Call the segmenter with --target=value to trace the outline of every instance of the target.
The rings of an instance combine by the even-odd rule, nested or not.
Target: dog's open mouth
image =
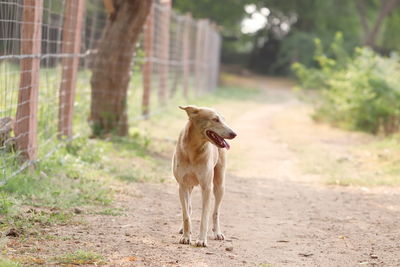
[[[206,133],[209,139],[212,140],[213,143],[219,147],[222,148],[230,149],[230,145],[225,141],[225,139],[220,136],[216,133],[210,130],[207,130]]]

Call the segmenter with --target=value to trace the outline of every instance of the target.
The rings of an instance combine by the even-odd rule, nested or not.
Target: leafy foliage
[[[346,54],[341,42],[342,38],[338,35],[331,47],[332,57],[326,56],[317,38],[314,58],[318,64],[319,68],[308,68],[301,64],[297,63],[293,65],[293,69],[301,82],[303,88],[319,89],[321,98],[317,103],[315,119],[328,121],[336,125],[352,129],[361,130],[376,134],[381,132],[387,134],[394,133],[400,129],[400,78],[398,74],[400,70],[400,63],[398,58],[394,57],[390,58],[381,56],[367,48],[356,48],[352,57]]]
[[[202,19],[207,18],[217,23],[223,27],[226,32],[232,33],[239,30],[240,21],[245,16],[244,10],[244,6],[250,2],[249,0],[230,0],[228,5],[225,1],[220,1],[206,0],[198,1],[176,0],[173,7],[181,12],[190,12],[194,18],[198,18]]]
[[[182,12],[192,12],[195,18],[209,18],[221,25],[222,33],[224,37],[222,56],[223,62],[229,64],[235,63],[245,65],[255,71],[272,74],[288,74],[292,62],[299,62],[308,67],[316,66],[312,53],[315,47],[313,41],[317,36],[324,47],[329,47],[336,32],[342,32],[347,37],[343,41],[343,48],[350,53],[357,46],[364,45],[368,37],[375,27],[383,7],[386,1],[372,0],[349,1],[345,0],[258,0],[254,1],[240,0],[229,1],[229,5],[224,1],[199,0],[195,1],[178,0],[174,2],[174,7]],[[399,32],[400,10],[399,5],[383,17],[371,44],[378,51],[387,54],[393,51],[399,51],[400,37]],[[265,27],[254,33],[246,34],[242,33],[240,25],[242,20],[253,15],[246,12],[244,7],[249,4],[254,5],[257,12],[263,8],[268,8],[269,13]],[[359,8],[358,3],[362,3],[363,11]],[[362,21],[366,22],[364,26]]]

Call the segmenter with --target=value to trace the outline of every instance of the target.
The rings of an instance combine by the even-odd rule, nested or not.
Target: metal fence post
[[[183,54],[182,58],[183,78],[183,93],[185,98],[188,98],[189,85],[190,65],[190,30],[192,21],[192,17],[190,13],[189,13],[185,15],[184,19],[183,40],[183,45],[182,43],[183,49],[182,54]]]
[[[209,80],[212,69],[210,68],[210,64],[211,62],[209,57],[213,55],[210,52],[210,22],[207,18],[205,21],[204,32],[203,48],[202,61],[202,67],[203,65],[202,72],[203,80],[202,84],[203,92],[207,92],[210,90],[209,85]]]
[[[59,97],[60,101],[59,106],[59,124],[58,128],[60,136],[72,137],[73,107],[78,71],[80,57],[77,55],[80,53],[81,41],[81,32],[83,24],[83,18],[85,6],[85,0],[67,0],[64,15],[62,48],[62,52],[65,56],[62,60],[62,78],[60,88],[60,93]]]
[[[216,78],[218,74],[217,71],[217,63],[218,59],[217,48],[217,38],[216,40],[217,32],[217,27],[215,23],[211,23],[209,32],[210,46],[210,57],[209,62],[210,66],[209,83],[209,89],[213,91],[214,90],[216,89]]]
[[[169,58],[169,54],[170,36],[169,32],[170,24],[171,0],[161,0],[160,4],[161,4],[162,8],[161,23],[161,32],[160,36],[161,42],[160,40],[161,45],[160,52],[160,68],[159,66],[160,71],[159,75],[160,81],[159,91],[158,93],[160,104],[162,105],[166,104],[168,89],[169,63],[168,65]]]
[[[195,66],[195,71],[196,91],[197,95],[201,92],[202,88],[201,84],[202,82],[202,67],[203,61],[202,63],[203,34],[203,30],[204,20],[198,20],[196,26],[196,45]]]
[[[37,121],[38,99],[39,81],[40,59],[41,48],[42,26],[43,0],[24,0],[23,5],[23,20],[21,28],[21,55],[28,55],[33,57],[22,58],[20,62],[20,87],[18,93],[18,103],[16,115],[15,132],[17,148],[20,152],[23,160],[35,160],[37,156]]]
[[[147,20],[144,31],[144,49],[146,60],[143,66],[143,84],[142,107],[142,114],[145,118],[149,118],[150,108],[150,101],[152,82],[151,78],[152,74],[153,66],[153,48],[154,26],[154,6],[152,6],[149,14]]]
[[[221,51],[222,39],[220,35],[216,31],[216,57],[215,70],[216,68],[215,86],[217,87],[219,86],[220,76],[220,69],[221,55]]]
[[[213,35],[214,35],[213,40],[214,38],[214,48],[213,46],[214,54],[214,59],[213,63],[214,67],[214,71],[213,86],[215,90],[218,86],[219,84],[220,60],[221,42],[220,36],[218,33],[218,29],[217,25],[215,25]]]
[[[207,59],[208,59],[208,54],[209,50],[208,43],[209,24],[209,20],[205,19],[204,19],[202,31],[202,39],[201,48],[202,46],[201,53],[201,78],[202,76],[201,83],[201,89],[202,93],[206,92],[208,91],[207,84],[209,71]]]
[[[209,43],[210,49],[209,47],[210,52],[209,55],[210,53],[209,61],[210,69],[208,81],[208,86],[211,91],[215,90],[214,83],[215,67],[215,63],[214,65],[215,59],[215,55],[216,57],[215,50],[215,44],[214,31],[215,27],[214,23],[211,23],[210,25],[209,36]]]

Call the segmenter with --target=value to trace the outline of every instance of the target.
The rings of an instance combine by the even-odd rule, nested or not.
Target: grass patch
[[[94,213],[95,214],[100,215],[115,216],[119,216],[124,215],[123,209],[117,208],[106,208],[102,210]]]
[[[106,262],[103,256],[95,252],[79,250],[76,251],[71,253],[67,253],[63,255],[54,258],[54,262],[55,261],[59,264],[71,264],[75,265],[92,264],[105,264]]]
[[[357,158],[357,162],[355,163],[357,170],[347,175],[339,177],[328,182],[343,185],[352,185],[375,186],[400,186],[400,135],[394,136],[375,140],[367,144],[361,146],[354,149],[354,153]]]
[[[12,257],[12,263],[18,264],[16,265],[10,265],[13,266],[43,266],[46,262],[43,258],[28,256],[21,255],[17,257]],[[4,266],[2,265],[0,265],[0,266]]]
[[[21,267],[24,266],[20,264],[20,263],[3,258],[0,258],[0,266],[3,267]]]
[[[8,180],[0,189],[0,213],[3,223],[0,228],[4,235],[10,231],[15,231],[15,237],[23,238],[27,236],[35,235],[43,226],[68,223],[73,217],[73,208],[78,206],[109,205],[112,200],[112,192],[108,187],[107,172],[102,164],[102,152],[103,148],[94,141],[81,138],[61,147],[48,157],[38,162],[34,171],[27,170]]]
[[[149,136],[139,132],[137,129],[132,129],[130,135],[127,137],[119,137],[115,136],[110,139],[114,150],[118,152],[121,156],[135,156],[144,158],[148,156],[149,152],[149,145],[151,144],[151,140]]]
[[[147,176],[143,174],[133,173],[132,171],[128,171],[128,169],[125,173],[121,173],[115,177],[123,181],[130,182],[144,182],[152,180]]]
[[[35,171],[31,172],[27,171],[16,176],[9,180],[5,185],[0,188],[0,192],[4,195],[8,195],[17,198],[25,205],[40,206],[62,208],[67,208],[89,204],[109,204],[111,200],[109,193],[105,186],[105,182],[97,178],[101,172],[101,161],[94,164],[91,153],[102,153],[93,145],[86,144],[90,149],[86,147],[87,153],[83,150],[79,150],[79,155],[70,152],[70,146],[75,146],[72,144],[58,150],[47,159],[39,162]],[[7,200],[3,197],[3,211],[9,210]],[[98,169],[93,169],[93,167],[98,167]]]
[[[400,186],[400,137],[391,137],[380,139],[374,138],[370,141],[365,143],[347,147],[345,155],[337,155],[332,152],[312,145],[297,147],[294,151],[300,155],[300,165],[306,173],[319,175],[326,178],[326,183],[331,185],[348,186],[365,186],[369,187],[378,186]]]

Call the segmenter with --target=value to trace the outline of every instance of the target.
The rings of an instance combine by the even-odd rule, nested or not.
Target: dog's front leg
[[[192,192],[193,188],[194,187],[190,187],[189,190],[189,197],[188,201],[189,213],[189,217],[190,219],[192,215],[192,211],[191,196]],[[184,228],[183,224],[182,224],[179,231],[179,234],[183,234],[183,226]]]
[[[201,189],[202,191],[202,214],[201,219],[200,232],[198,240],[196,242],[196,246],[202,247],[206,247],[207,245],[207,239],[208,227],[209,217],[211,202],[211,198],[212,186],[210,186],[211,183],[204,186],[203,185]]]
[[[179,194],[182,208],[183,224],[183,233],[179,243],[184,244],[190,244],[191,240],[191,224],[189,208],[190,194],[190,189],[184,186],[180,185],[179,188]]]

